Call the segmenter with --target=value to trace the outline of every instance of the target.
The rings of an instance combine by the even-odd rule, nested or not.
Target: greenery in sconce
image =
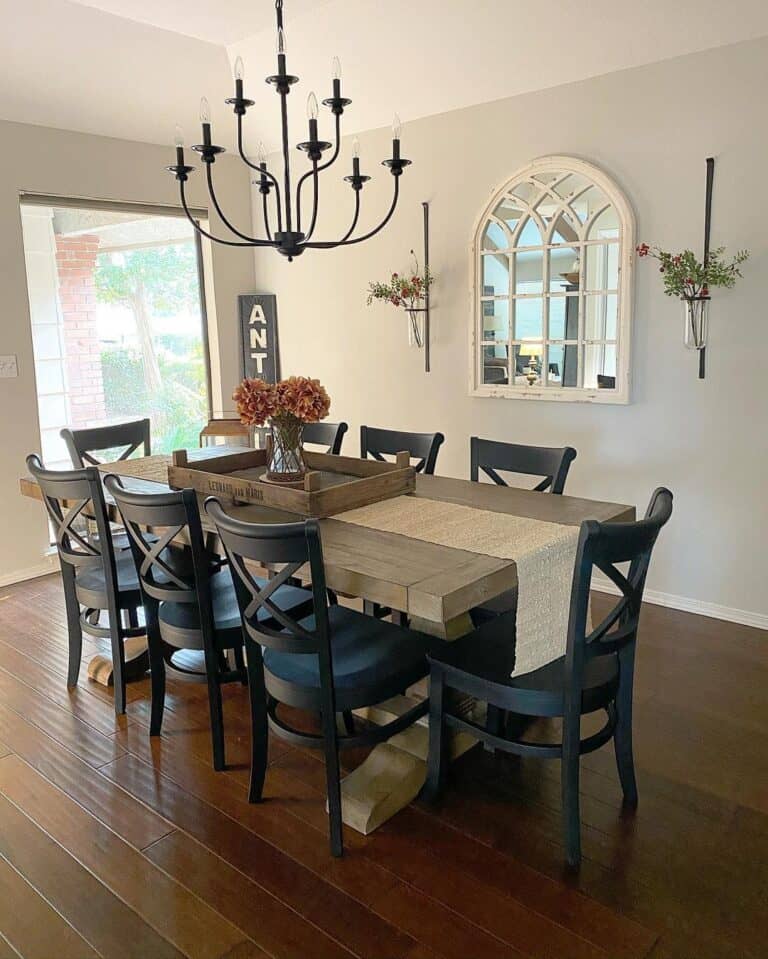
[[[714,287],[731,288],[735,285],[736,279],[742,277],[740,267],[749,257],[749,252],[745,250],[738,251],[730,261],[725,260],[725,247],[720,247],[710,252],[706,265],[698,259],[690,249],[678,254],[672,254],[657,247],[642,243],[635,248],[639,257],[652,257],[660,263],[659,271],[663,274],[664,291],[667,295],[687,299],[709,296],[709,289]]]
[[[414,260],[414,267],[410,273],[402,274],[392,272],[389,282],[370,282],[368,289],[367,304],[370,305],[375,301],[387,302],[398,307],[403,307],[407,310],[415,310],[419,308],[435,279],[427,267],[422,273],[413,250],[410,250]]]

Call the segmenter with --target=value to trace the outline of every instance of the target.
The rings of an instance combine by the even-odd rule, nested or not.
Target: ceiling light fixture
[[[306,249],[328,249],[360,243],[377,234],[391,219],[399,199],[399,178],[410,160],[400,157],[401,122],[396,114],[392,126],[392,156],[382,162],[393,176],[394,192],[389,210],[377,227],[360,236],[353,236],[359,219],[361,190],[371,177],[360,173],[360,147],[356,138],[353,144],[352,174],[343,178],[354,190],[355,204],[351,226],[343,236],[335,240],[323,241],[313,239],[317,220],[319,195],[319,174],[334,163],[340,153],[341,117],[351,100],[341,96],[341,64],[336,56],[332,62],[332,96],[322,101],[335,117],[335,144],[320,140],[318,133],[318,101],[313,91],[307,98],[308,140],[297,145],[297,149],[307,154],[312,167],[301,175],[295,187],[295,200],[290,167],[287,96],[299,77],[288,74],[286,64],[286,37],[283,25],[283,0],[276,0],[277,42],[277,74],[265,78],[280,96],[282,135],[283,187],[269,169],[263,144],[259,144],[256,164],[247,159],[243,145],[243,117],[255,101],[244,98],[244,68],[242,58],[238,56],[234,64],[235,96],[224,101],[232,106],[237,119],[237,143],[239,155],[245,164],[259,174],[256,183],[263,198],[265,238],[252,237],[235,228],[222,210],[214,192],[212,167],[218,155],[226,151],[211,142],[210,106],[205,96],[201,101],[200,108],[203,142],[192,146],[205,166],[208,191],[213,206],[226,229],[238,239],[218,237],[203,229],[189,212],[184,185],[195,168],[185,164],[183,137],[177,126],[175,139],[176,164],[167,168],[178,181],[182,206],[197,231],[214,242],[237,247],[271,247],[292,260]],[[302,188],[310,177],[312,191],[311,210],[308,225],[302,230]],[[270,206],[274,206],[277,229],[272,233],[270,222]],[[323,154],[334,147],[329,160],[322,162]]]

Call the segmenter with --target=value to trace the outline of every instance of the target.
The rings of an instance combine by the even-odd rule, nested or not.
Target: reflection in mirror
[[[509,300],[486,300],[482,302],[483,323],[482,336],[483,341],[492,340],[497,341],[501,340],[506,341],[509,337]]]
[[[496,345],[483,345],[483,383],[487,385],[503,385],[508,384],[508,347],[505,343]]]
[[[516,295],[543,293],[543,266],[545,253],[544,249],[529,250],[518,252],[516,256],[515,291]]]
[[[515,230],[523,214],[520,204],[516,202],[513,198],[505,197],[498,205],[494,212],[494,216],[499,220],[507,224],[511,233]]]
[[[538,297],[517,299],[514,302],[514,340],[542,338],[543,334],[543,310],[544,300]]]
[[[497,223],[493,221],[489,221],[484,231],[482,243],[482,249],[491,251],[508,248],[509,242],[503,228]]]
[[[589,340],[615,340],[617,333],[617,309],[618,299],[616,294],[592,294],[585,296],[585,326],[584,337]]]
[[[585,263],[584,274],[584,288],[588,291],[615,290],[618,286],[618,260],[619,248],[617,243],[601,243],[586,246],[584,256]]]
[[[573,243],[578,241],[580,237],[580,224],[576,223],[570,215],[561,209],[555,220],[553,231],[551,237],[552,244],[569,243]]]
[[[578,310],[579,300],[578,295],[570,295],[566,296],[549,298],[549,339],[558,340],[565,339],[574,341],[578,339]]]
[[[596,210],[603,208],[608,202],[603,191],[593,185],[588,189],[583,191],[579,196],[570,201],[570,205],[579,220],[583,224],[588,220]]]
[[[590,186],[591,181],[581,174],[571,173],[563,178],[553,189],[562,199],[567,199],[577,193],[580,193]]]
[[[611,344],[587,344],[584,348],[584,387],[591,389],[616,389],[616,346]]]
[[[504,253],[485,253],[482,258],[483,269],[482,274],[483,296],[508,295],[509,291],[509,259]]]
[[[619,235],[619,225],[618,214],[614,206],[608,206],[599,213],[588,229],[587,240],[610,239],[616,239]]]
[[[524,222],[516,243],[517,247],[540,246],[545,242],[535,220],[531,217]]]
[[[514,196],[520,199],[526,204],[530,204],[534,198],[540,191],[540,187],[530,182],[524,181],[514,186]]]
[[[516,373],[516,383],[519,377],[530,386],[540,383],[542,378],[542,361],[545,349],[542,342],[530,339],[515,347]]]
[[[579,288],[580,279],[581,247],[558,247],[550,251],[549,288],[552,293],[570,292]]]

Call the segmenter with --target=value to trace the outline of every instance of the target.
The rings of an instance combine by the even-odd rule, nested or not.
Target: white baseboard
[[[24,581],[50,574],[59,570],[59,566],[58,557],[54,551],[53,555],[48,556],[41,564],[0,576],[0,588]]]
[[[646,589],[644,593],[644,601],[654,604],[721,620],[749,626],[768,631],[768,614],[764,614],[730,607],[654,590]],[[592,588],[597,591],[618,595],[620,591],[613,583],[608,580],[593,575]]]

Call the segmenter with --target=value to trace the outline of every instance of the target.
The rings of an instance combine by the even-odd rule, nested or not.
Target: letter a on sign
[[[262,378],[270,382],[276,382],[280,376],[280,370],[277,331],[276,298],[273,294],[250,294],[239,296],[239,314],[241,331],[242,369],[244,376]]]

